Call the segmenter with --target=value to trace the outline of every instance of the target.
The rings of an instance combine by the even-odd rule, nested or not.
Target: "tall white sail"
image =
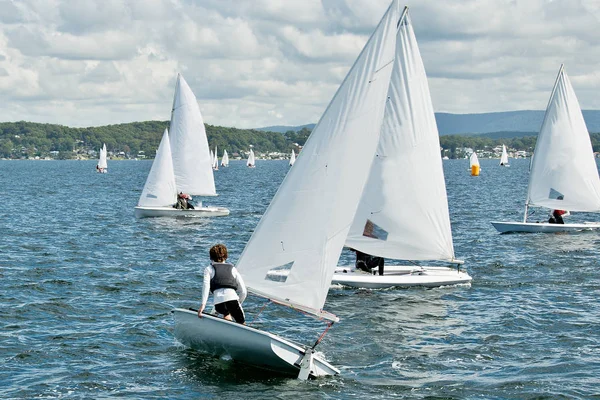
[[[226,150],[224,150],[224,153],[221,162],[221,166],[227,167],[229,163],[229,159],[228,154]]]
[[[346,245],[366,253],[389,258],[409,260],[454,260],[454,252],[442,162],[439,152],[439,137],[425,70],[408,12],[399,28],[396,46],[396,56],[380,138],[367,183],[353,223],[346,241]]]
[[[169,137],[167,129],[164,133],[148,176],[137,206],[167,206],[175,204],[177,200],[176,196],[177,192]]]
[[[292,149],[291,155],[289,163],[290,166],[293,166],[295,162],[296,158],[296,156],[294,150]]]
[[[502,152],[501,156],[500,163],[501,166],[508,165],[509,163],[508,156],[506,148],[506,147],[503,143],[502,148]]]
[[[530,175],[527,204],[571,211],[600,211],[600,180],[589,135],[577,98],[562,64],[547,107],[543,123],[537,139]]]
[[[479,161],[477,155],[475,151],[474,150],[470,157],[470,167],[477,166],[481,165],[479,163]]]
[[[401,12],[398,0],[394,0],[314,129],[293,168],[289,171],[239,259],[238,267],[251,291],[255,293],[333,321],[336,317],[322,310],[336,265],[358,205],[378,142],[393,63],[397,28],[400,22]],[[268,271],[280,267],[289,268],[289,274],[284,282],[277,282],[267,279]]]
[[[218,164],[219,166],[218,159],[218,155],[217,146],[215,146],[214,156],[213,161],[212,167],[214,170],[218,170]]]
[[[182,76],[178,74],[173,105],[170,127],[170,142],[173,158],[173,163],[177,185],[177,191],[193,195],[214,196],[216,192],[212,167],[204,124],[195,95],[193,93]]]
[[[255,157],[254,153],[252,149],[250,149],[250,150],[247,162],[247,166],[250,167],[255,166]]]
[[[100,148],[100,152],[98,164],[98,168],[103,169],[107,169],[107,153],[106,144],[103,144],[103,146],[101,150]]]

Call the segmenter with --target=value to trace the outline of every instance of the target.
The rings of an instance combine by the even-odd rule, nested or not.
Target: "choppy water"
[[[341,317],[318,347],[343,374],[306,383],[279,377],[188,350],[173,340],[170,308],[198,306],[201,288],[201,269],[206,265],[209,246],[220,241],[227,244],[234,262],[288,169],[286,161],[258,162],[257,169],[248,169],[239,161],[215,173],[219,196],[205,202],[230,208],[230,217],[210,219],[134,219],[133,211],[151,163],[147,161],[110,162],[110,174],[95,174],[95,161],[0,161],[0,358],[0,398],[217,398],[221,399],[308,398],[449,398],[464,399],[583,398],[600,397],[600,321],[599,234],[595,233],[570,234],[498,235],[488,221],[521,219],[527,184],[528,160],[513,160],[511,168],[499,168],[496,160],[483,160],[481,177],[470,177],[466,160],[444,161],[457,257],[463,258],[474,280],[471,287],[374,291],[332,289],[325,308]],[[263,310],[257,325],[310,343],[319,336],[323,324],[274,305]],[[244,305],[250,321],[264,302],[252,297]]]

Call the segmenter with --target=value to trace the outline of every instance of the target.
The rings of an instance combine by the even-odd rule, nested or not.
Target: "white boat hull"
[[[174,335],[183,344],[194,349],[218,356],[228,355],[231,359],[245,364],[291,376],[297,377],[300,371],[300,363],[305,353],[304,347],[270,333],[207,314],[203,314],[203,318],[199,318],[196,311],[177,308],[172,310],[175,321]],[[310,376],[315,377],[339,374],[339,370],[331,365],[318,354],[314,354]]]
[[[136,218],[155,217],[209,217],[226,216],[230,214],[229,209],[221,207],[198,207],[194,209],[177,209],[169,206],[163,207],[155,207],[135,206],[135,214]]]
[[[384,269],[384,276],[376,275],[365,272],[349,266],[338,266],[335,271],[331,284],[334,286],[340,285],[357,288],[378,289],[384,289],[394,287],[436,287],[463,284],[470,284],[472,277],[466,272],[457,268],[447,267],[421,266],[410,265],[408,266],[390,266],[386,265]],[[288,275],[288,271],[284,270],[278,271],[269,271],[269,277],[273,279],[284,279]]]
[[[492,225],[501,233],[546,233],[569,232],[573,232],[600,229],[600,223],[591,223],[593,222],[578,224],[559,224],[541,223],[507,222],[501,222],[491,221]]]

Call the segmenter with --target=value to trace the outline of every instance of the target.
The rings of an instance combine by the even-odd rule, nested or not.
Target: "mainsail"
[[[322,310],[336,265],[360,200],[378,142],[394,58],[396,35],[402,14],[398,0],[394,0],[312,132],[293,168],[289,171],[255,230],[240,258],[238,267],[251,292],[328,319],[337,320],[335,316]],[[285,282],[269,280],[267,276],[269,270],[285,267],[290,270]]]
[[[407,12],[399,29],[396,47],[396,55],[380,137],[368,180],[364,192],[345,245],[365,253],[388,258],[411,260],[455,260],[442,162],[439,152],[439,138],[425,70],[414,33],[410,17]]]

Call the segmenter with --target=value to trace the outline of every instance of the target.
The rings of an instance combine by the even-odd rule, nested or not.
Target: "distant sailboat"
[[[386,13],[350,70],[304,146],[303,154],[289,171],[255,229],[238,261],[237,268],[244,278],[249,292],[278,304],[326,321],[329,327],[340,319],[323,309],[335,268],[360,200],[376,149],[386,103],[390,77],[394,62],[396,34],[403,17],[398,0],[393,0]],[[324,357],[314,351],[324,336],[308,345],[294,343],[275,334],[206,314],[199,319],[196,312],[181,308],[173,309],[175,321],[174,334],[178,340],[188,346],[220,356],[227,355],[236,361],[304,379],[314,377],[339,374],[339,370],[327,362]],[[268,280],[269,271],[287,268],[290,275],[283,281]],[[276,321],[268,323],[284,333],[289,324]],[[298,318],[294,323],[302,324]]]
[[[218,158],[217,146],[215,146],[214,157],[212,166],[213,170],[218,170],[219,165]]]
[[[480,172],[480,166],[479,161],[477,155],[475,151],[474,150],[470,157],[470,167],[471,175],[474,176],[478,176]]]
[[[226,150],[224,150],[223,156],[221,162],[221,166],[226,167],[228,167],[229,163],[229,159],[228,154]]]
[[[500,161],[500,166],[506,166],[506,167],[510,166],[509,163],[508,155],[507,152],[506,147],[503,143],[502,148],[502,153]]]
[[[289,163],[289,166],[293,166],[296,160],[296,156],[294,150],[292,149],[291,155]]]
[[[199,196],[216,196],[213,172],[205,129],[196,98],[180,73],[177,79],[169,132],[170,151],[176,187],[175,193]],[[229,214],[229,210],[222,207],[205,207],[199,201],[193,209],[181,209],[173,208],[171,203],[156,205],[154,201],[150,206],[144,205],[145,199],[140,198],[140,203],[135,209],[135,217],[174,216],[224,216]]]
[[[107,173],[108,168],[107,165],[107,153],[106,144],[103,144],[103,146],[100,150],[98,163],[96,168],[97,172],[102,173]]]
[[[250,150],[247,162],[247,167],[251,168],[255,168],[255,157],[254,153],[252,149],[250,149]]]
[[[544,222],[540,223],[527,222],[529,207],[536,206],[554,210],[589,212],[600,212],[600,179],[588,131],[575,93],[562,64],[546,110],[541,130],[538,135],[530,169],[529,182],[523,222],[490,222],[500,233],[519,232],[559,232],[588,230],[600,228],[600,223],[565,224]]]

